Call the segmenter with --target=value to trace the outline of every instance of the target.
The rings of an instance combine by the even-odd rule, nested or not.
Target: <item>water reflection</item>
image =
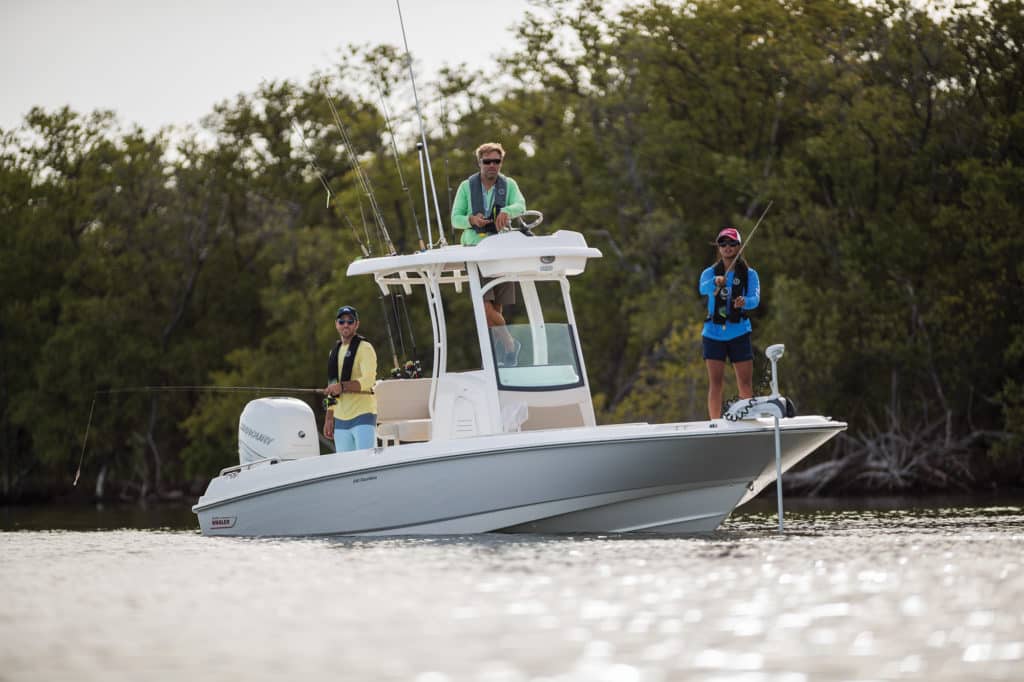
[[[488,680],[685,680],[1018,679],[1024,653],[1024,510],[1021,506],[810,510],[789,507],[786,535],[777,535],[773,503],[730,518],[719,532],[707,538],[662,538],[639,536],[483,536],[434,538],[216,539],[199,536],[189,513],[179,527],[162,515],[163,532],[125,528],[132,517],[118,517],[123,529],[95,532],[26,530],[1,534],[0,679],[215,679]],[[27,528],[32,522],[19,512],[4,512],[4,528]],[[99,514],[80,527],[102,528]]]

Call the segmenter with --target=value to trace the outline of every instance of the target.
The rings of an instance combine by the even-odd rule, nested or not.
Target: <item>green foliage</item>
[[[707,378],[705,365],[701,356],[701,340],[702,322],[676,325],[651,354],[644,358],[626,396],[607,412],[610,423],[639,422],[657,423],[707,419]],[[735,382],[733,376],[726,376],[725,392],[735,394]]]
[[[775,203],[745,255],[762,275],[762,305],[754,319],[756,347],[786,342],[782,385],[804,410],[848,418],[853,432],[899,417],[904,424],[945,420],[956,435],[985,434],[1005,462],[1020,456],[1024,321],[1016,300],[1022,290],[1024,232],[1015,227],[1024,185],[1024,5],[1018,0],[958,5],[939,18],[904,0],[874,3],[743,0],[635,4],[614,15],[595,0],[547,0],[523,20],[515,48],[490,73],[451,69],[427,106],[435,137],[429,139],[443,212],[446,190],[473,171],[472,149],[485,140],[500,140],[510,152],[505,170],[518,179],[530,206],[545,211],[545,230],[578,229],[606,255],[573,284],[574,302],[600,421],[697,419],[705,414],[705,371],[700,357],[698,275],[715,257],[708,243],[721,224],[734,224],[747,234],[769,199]],[[331,73],[313,74],[307,83],[273,82],[215,107],[201,135],[175,138],[120,128],[111,112],[31,111],[20,128],[0,135],[0,493],[9,497],[32,485],[65,487],[73,472],[94,398],[86,476],[104,471],[128,497],[145,496],[192,477],[202,479],[235,460],[237,417],[249,395],[213,391],[102,393],[124,387],[186,385],[317,387],[333,336],[332,311],[344,301],[363,310],[363,331],[377,343],[383,375],[390,353],[373,282],[345,279],[344,268],[365,246],[383,254],[353,162],[369,176],[393,240],[403,253],[418,248],[419,168],[410,141],[403,54],[384,46],[354,49]],[[452,365],[475,366],[471,328],[452,323]],[[430,346],[422,301],[409,300],[422,357]],[[398,159],[394,159],[377,86],[394,110]],[[453,320],[469,316],[465,300],[444,303]],[[353,148],[347,149],[327,100],[340,112]],[[486,98],[478,95],[482,79],[494,84]],[[328,208],[323,181],[335,196]]]

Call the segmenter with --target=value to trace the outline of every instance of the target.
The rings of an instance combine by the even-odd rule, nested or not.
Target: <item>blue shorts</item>
[[[702,336],[703,348],[703,358],[712,360],[725,361],[728,357],[733,363],[752,360],[753,354],[750,332],[726,341],[717,340]]]

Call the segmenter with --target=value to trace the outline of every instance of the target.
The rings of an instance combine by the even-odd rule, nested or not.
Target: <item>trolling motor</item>
[[[784,520],[782,490],[782,473],[783,475],[780,419],[795,416],[795,407],[791,401],[779,394],[778,386],[777,363],[784,353],[786,347],[782,344],[773,344],[766,349],[765,354],[771,365],[771,395],[755,397],[733,404],[723,416],[729,421],[751,420],[762,417],[772,418],[774,423],[774,450],[776,469],[776,486],[778,513],[778,528],[780,533],[784,532]]]
[[[787,398],[780,395],[778,388],[777,363],[784,353],[785,349],[784,344],[773,344],[766,349],[765,354],[771,365],[771,394],[767,396],[759,396],[737,401],[730,406],[722,417],[728,421],[734,422],[765,417],[776,417],[781,418],[794,417],[796,413],[795,405]]]

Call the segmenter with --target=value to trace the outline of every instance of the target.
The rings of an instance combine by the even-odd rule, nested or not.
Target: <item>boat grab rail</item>
[[[236,473],[253,468],[256,466],[267,464],[272,465],[287,461],[292,461],[292,459],[275,457],[276,458],[263,459],[255,461],[224,468],[220,471],[219,476],[223,476],[232,473]]]

